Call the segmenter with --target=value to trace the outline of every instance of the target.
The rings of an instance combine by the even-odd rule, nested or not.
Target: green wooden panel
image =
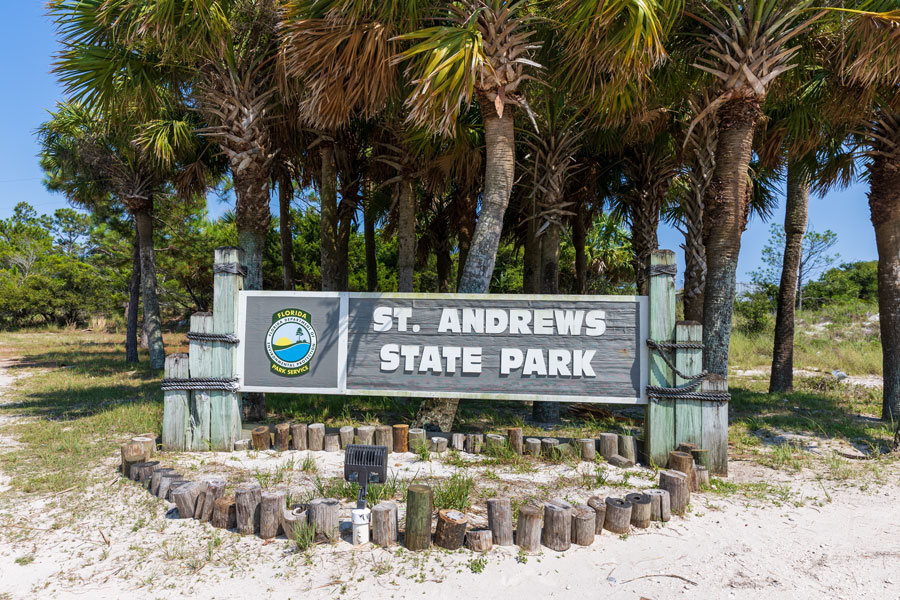
[[[204,451],[210,449],[210,433],[211,403],[209,390],[196,390],[191,392],[190,403],[190,425],[192,434],[190,440],[190,451]],[[191,377],[198,378],[213,377],[212,370],[212,350],[210,342],[191,340],[189,347]],[[191,316],[190,324],[190,331],[200,333],[212,333],[213,321],[211,313],[196,313]]]
[[[645,450],[647,457],[657,465],[662,466],[666,465],[668,454],[675,446],[675,403],[670,400],[652,400],[647,404],[645,423]],[[649,294],[649,337],[655,341],[673,341],[675,331],[675,276],[666,274],[658,274],[650,277]],[[649,362],[649,385],[658,386],[673,386],[673,374],[662,358],[655,352],[651,352]],[[666,250],[658,250],[651,253],[650,266],[672,266],[676,265],[674,252]]]
[[[190,425],[189,392],[185,390],[164,391],[164,407],[162,439],[163,450],[171,451],[183,451],[189,448]],[[187,379],[189,375],[189,358],[187,353],[178,353],[167,356],[165,362],[165,379]]]
[[[213,391],[210,394],[210,445],[213,450],[222,451],[231,451],[236,440],[240,439],[241,431],[240,393]],[[214,279],[214,293],[212,326],[215,333],[236,333],[239,291],[243,289],[243,275],[229,273],[216,273]],[[234,374],[236,346],[215,341],[211,344],[213,377],[232,378]],[[240,248],[227,247],[215,249],[215,264],[244,263],[243,252]]]
[[[675,445],[682,443],[693,443],[702,447],[702,413],[701,400],[675,400]],[[686,375],[696,375],[702,371],[702,349],[677,349],[675,357],[675,363],[678,370]],[[681,321],[676,324],[675,336],[676,342],[702,342],[702,324],[691,322]],[[675,380],[676,387],[686,384],[688,381],[676,375]]]

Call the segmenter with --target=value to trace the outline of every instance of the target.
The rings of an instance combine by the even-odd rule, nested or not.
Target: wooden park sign
[[[648,367],[646,340],[648,329],[647,298],[628,296],[539,296],[435,294],[395,294],[246,291],[239,294],[237,374],[241,391],[360,395],[377,395],[527,400],[556,400],[645,404]]]
[[[689,443],[709,450],[712,473],[725,473],[727,466],[727,385],[720,381],[699,381],[702,368],[702,329],[698,323],[675,322],[675,260],[671,251],[656,251],[651,255],[649,296],[565,296],[430,294],[398,294],[243,291],[243,252],[237,248],[216,249],[214,313],[197,313],[191,317],[190,354],[169,355],[166,362],[163,446],[171,450],[231,450],[241,437],[240,401],[242,392],[430,397],[592,402],[645,405],[644,448],[647,458],[661,467],[678,444]]]

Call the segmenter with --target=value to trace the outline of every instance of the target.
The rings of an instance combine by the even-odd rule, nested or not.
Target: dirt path
[[[895,465],[889,465],[872,480],[818,481],[813,473],[789,474],[745,462],[732,462],[730,482],[767,482],[771,487],[763,500],[740,496],[695,495],[689,516],[622,538],[606,532],[590,547],[519,559],[516,547],[498,548],[484,556],[483,565],[470,551],[410,553],[400,549],[355,548],[346,543],[317,547],[308,554],[297,553],[282,538],[269,543],[216,529],[196,521],[173,519],[168,506],[135,485],[115,477],[113,456],[101,466],[105,480],[82,494],[40,495],[8,491],[0,497],[0,600],[43,598],[197,597],[223,599],[265,596],[269,598],[491,598],[541,599],[560,598],[666,599],[670,598],[737,599],[859,598],[895,600],[900,596],[900,489]],[[205,454],[203,463],[235,463],[230,455]],[[0,366],[0,400],[13,379]],[[336,463],[318,458],[322,475],[335,475]],[[564,491],[573,500],[584,500],[598,490]],[[272,461],[295,458],[286,452]],[[627,490],[617,488],[604,491],[618,495]]]

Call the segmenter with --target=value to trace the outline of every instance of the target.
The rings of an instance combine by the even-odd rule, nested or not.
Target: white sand
[[[467,551],[411,553],[399,548],[352,547],[345,539],[332,546],[318,546],[308,554],[296,553],[284,538],[270,542],[221,531],[195,521],[166,518],[171,505],[153,498],[134,483],[121,480],[114,474],[115,456],[97,467],[104,481],[81,496],[70,492],[57,496],[8,492],[0,496],[0,599],[41,598],[331,598],[491,598],[539,599],[550,598],[693,598],[780,599],[815,598],[900,599],[900,497],[896,465],[885,463],[879,482],[819,482],[811,472],[795,475],[733,460],[730,480],[763,482],[791,487],[782,497],[770,494],[764,501],[737,496],[694,495],[691,515],[621,538],[606,532],[589,548],[574,548],[561,554],[548,550],[519,563],[516,547],[496,548],[486,555],[482,573],[473,573],[472,560],[479,557]],[[584,464],[575,471],[563,464],[525,475],[494,468],[498,477],[489,484],[518,499],[530,491],[582,500],[592,495],[618,495],[648,487],[634,478],[649,471],[633,468],[632,488],[606,487],[589,489],[579,482],[579,472],[593,473],[593,466]],[[249,478],[255,468],[266,472],[293,458],[298,466],[305,452],[274,455],[255,453],[164,456],[167,464]],[[390,468],[401,477],[446,477],[456,470],[440,461],[418,462],[410,455],[391,455]],[[313,453],[321,476],[339,476],[342,454]],[[477,522],[484,522],[484,508],[477,505],[468,513]],[[611,467],[609,481],[621,481],[624,473]],[[469,470],[484,480],[484,466]],[[342,520],[348,519],[350,505],[345,503]]]

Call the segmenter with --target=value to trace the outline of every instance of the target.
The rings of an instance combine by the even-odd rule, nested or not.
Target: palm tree
[[[174,0],[149,4],[141,0],[52,0],[50,11],[59,24],[64,48],[55,67],[72,98],[91,105],[107,107],[126,101],[153,111],[160,99],[160,88],[172,95],[186,93],[185,103],[193,108],[205,119],[204,133],[214,140],[228,159],[236,200],[235,211],[239,243],[244,248],[247,265],[246,289],[262,289],[262,255],[270,220],[270,167],[277,150],[271,142],[271,128],[281,115],[273,58],[277,48],[278,4],[277,0]]]
[[[710,2],[696,0],[689,3],[688,13],[701,25],[703,54],[696,67],[713,75],[719,82],[719,95],[706,109],[716,111],[719,123],[715,170],[705,197],[705,245],[707,261],[706,285],[704,292],[704,367],[712,373],[727,375],[729,347],[735,291],[735,278],[742,233],[749,215],[748,171],[752,155],[754,135],[762,114],[762,104],[773,82],[782,74],[791,69],[798,47],[791,45],[793,40],[807,29],[824,12],[808,13],[812,0],[785,2],[781,0],[714,0]]]

